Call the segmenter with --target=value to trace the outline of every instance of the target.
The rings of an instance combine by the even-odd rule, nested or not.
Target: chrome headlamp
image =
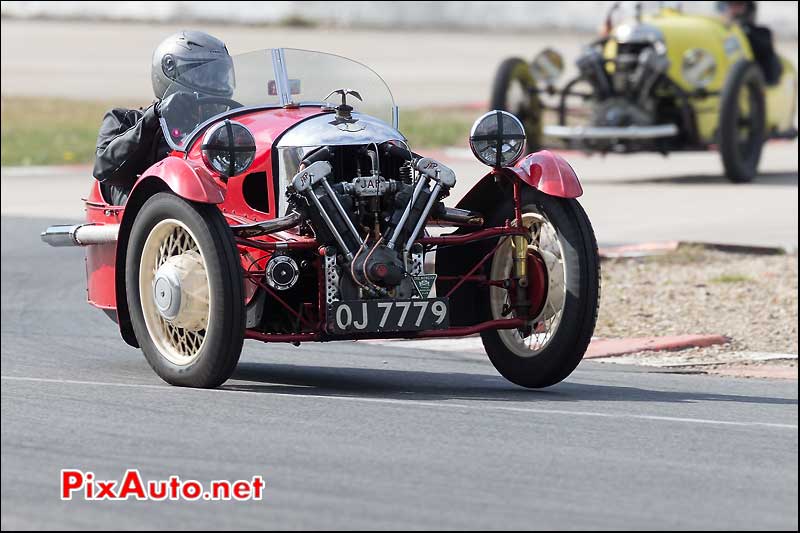
[[[562,56],[556,51],[550,48],[546,48],[535,57],[531,64],[531,71],[536,82],[543,82],[549,85],[554,85],[564,71],[564,61]]]
[[[475,156],[483,163],[491,167],[500,168],[509,166],[516,162],[523,153],[526,138],[523,124],[513,115],[505,111],[495,110],[487,113],[478,119],[472,127],[470,135],[470,146]]]
[[[709,51],[701,48],[694,48],[684,52],[681,68],[682,77],[688,84],[697,89],[704,88],[710,84],[714,79],[716,75],[717,65],[715,58]]]
[[[255,140],[251,132],[242,124],[227,119],[210,128],[204,135],[201,148],[202,158],[207,166],[225,178],[229,178],[245,172],[253,162],[256,150]]]

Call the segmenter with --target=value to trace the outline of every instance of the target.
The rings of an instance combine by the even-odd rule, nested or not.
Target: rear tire
[[[591,105],[587,105],[587,100],[593,100],[592,96],[585,96],[593,94],[594,90],[589,81],[582,77],[577,77],[566,84],[561,92],[559,99],[558,112],[558,123],[560,126],[585,125],[590,125],[591,119],[584,117],[578,117],[578,122],[574,124],[571,120],[570,111],[575,109],[571,109],[568,100],[571,96],[580,98],[582,109],[591,109]],[[580,92],[573,94],[576,86],[580,87],[581,83],[587,86],[583,88],[587,91],[585,92]]]
[[[733,183],[744,183],[752,181],[757,175],[757,171],[766,135],[766,119],[765,84],[763,76],[757,64],[743,60],[734,65],[723,88],[720,102],[719,147],[726,176]],[[747,115],[743,116],[742,103],[747,102]]]
[[[217,387],[228,379],[237,365],[244,339],[245,317],[242,273],[237,251],[229,226],[216,206],[190,202],[170,193],[158,193],[146,201],[134,220],[128,244],[126,260],[126,283],[131,322],[138,342],[150,366],[165,381],[173,385],[206,388]],[[194,312],[188,315],[193,324],[180,327],[162,317],[154,295],[157,266],[175,258],[187,257],[196,261],[184,263],[195,267],[191,293],[182,293],[189,282],[181,286],[180,310],[184,314],[189,301],[195,304]],[[193,294],[202,295],[191,301]]]
[[[537,213],[547,220],[558,240],[562,263],[563,293],[559,300],[563,306],[556,325],[545,343],[535,349],[526,346],[526,341],[520,337],[522,345],[517,340],[516,330],[486,331],[481,336],[488,356],[498,372],[511,382],[529,388],[540,388],[557,384],[571,374],[581,360],[590,342],[597,319],[600,289],[600,266],[595,236],[588,218],[577,200],[552,197],[531,188],[525,188],[523,192],[523,216],[527,213]],[[509,205],[495,215],[492,225],[501,225],[504,219],[513,218],[513,208]],[[497,280],[497,262],[505,260],[500,255],[501,247],[485,273]],[[507,318],[499,315],[489,302],[485,320]],[[548,277],[558,275],[559,271],[548,269]],[[499,287],[487,290],[503,291]]]
[[[507,111],[515,115],[522,123],[525,129],[526,137],[526,153],[532,153],[542,149],[542,106],[536,90],[536,83],[530,71],[529,64],[520,58],[514,57],[504,60],[499,66],[494,79],[491,92],[490,109]]]

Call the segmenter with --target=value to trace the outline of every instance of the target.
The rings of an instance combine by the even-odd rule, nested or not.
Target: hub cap
[[[151,339],[165,358],[177,365],[186,365],[195,360],[203,346],[210,313],[211,298],[204,257],[192,233],[182,222],[172,219],[168,219],[158,223],[151,231],[146,240],[140,262],[139,289],[143,314]]]
[[[181,299],[181,291],[180,280],[176,269],[170,263],[166,263],[157,270],[154,282],[154,300],[157,308],[162,317],[169,321],[171,321],[176,318],[180,309]]]

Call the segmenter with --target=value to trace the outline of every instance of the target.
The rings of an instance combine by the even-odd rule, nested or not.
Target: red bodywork
[[[125,330],[128,325],[123,276],[116,266],[124,264],[128,231],[142,203],[155,191],[169,189],[177,195],[195,202],[216,204],[232,226],[277,218],[277,194],[284,194],[276,184],[273,146],[280,136],[299,122],[322,113],[318,107],[299,108],[258,110],[235,116],[235,120],[249,128],[256,140],[257,151],[253,164],[241,175],[224,180],[207,168],[201,157],[198,136],[186,153],[176,151],[149,168],[138,180],[125,207],[107,205],[103,198],[96,182],[86,201],[87,221],[99,224],[121,224],[120,235],[117,244],[87,246],[88,301],[94,306],[117,313],[123,335],[129,343],[133,332]],[[482,179],[464,198],[479,197],[482,188],[499,179],[513,181],[515,221],[509,219],[504,225],[448,235],[421,237],[418,242],[424,245],[462,245],[483,241],[488,237],[521,234],[520,190],[528,185],[550,195],[572,198],[582,195],[581,186],[573,170],[564,159],[548,151],[542,151],[528,156],[511,168],[494,171]],[[236,238],[242,259],[247,299],[252,297],[257,287],[262,287],[269,296],[274,298],[306,327],[307,331],[289,334],[247,330],[246,337],[269,342],[296,342],[331,339],[324,336],[324,297],[319,297],[317,303],[308,303],[300,313],[290,307],[259,278],[266,262],[277,247],[292,250],[317,250],[321,245],[314,239],[286,231],[254,239]],[[523,319],[503,319],[482,322],[443,330],[417,332],[397,336],[434,337],[469,335],[489,329],[510,329],[524,326]],[[255,173],[265,173],[267,198],[260,211],[246,202],[243,186],[246,177]],[[464,272],[458,276],[448,295],[466,284],[492,285],[497,283],[475,274],[494,254],[492,250],[464,267]],[[530,300],[536,306],[543,297],[542,273],[536,270],[532,275],[539,292],[531,291]],[[319,272],[320,296],[323,291],[322,260],[315,262]],[[533,269],[542,269],[534,257],[528,263]]]
[[[189,159],[171,156],[160,161],[148,168],[133,188],[132,194],[134,194],[137,188],[148,179],[159,179],[177,195],[188,200],[201,203],[220,204],[226,200],[226,189],[225,184],[216,179],[214,174],[203,165]]]
[[[543,150],[527,156],[511,168],[519,177],[523,181],[532,187],[552,196],[567,198],[576,198],[581,196],[583,192],[579,179],[569,163],[562,157],[547,150]]]

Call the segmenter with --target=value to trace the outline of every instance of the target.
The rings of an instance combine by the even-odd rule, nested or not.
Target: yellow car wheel
[[[501,63],[496,73],[492,89],[490,103],[490,109],[504,110],[514,114],[522,123],[525,129],[526,137],[526,152],[530,153],[540,150],[542,146],[542,106],[537,92],[537,86],[530,69],[530,65],[520,58],[508,58]]]
[[[719,138],[719,147],[726,175],[731,182],[742,183],[752,181],[756,176],[766,132],[765,82],[759,67],[755,63],[743,60],[735,64],[731,70],[722,91],[720,107]]]

